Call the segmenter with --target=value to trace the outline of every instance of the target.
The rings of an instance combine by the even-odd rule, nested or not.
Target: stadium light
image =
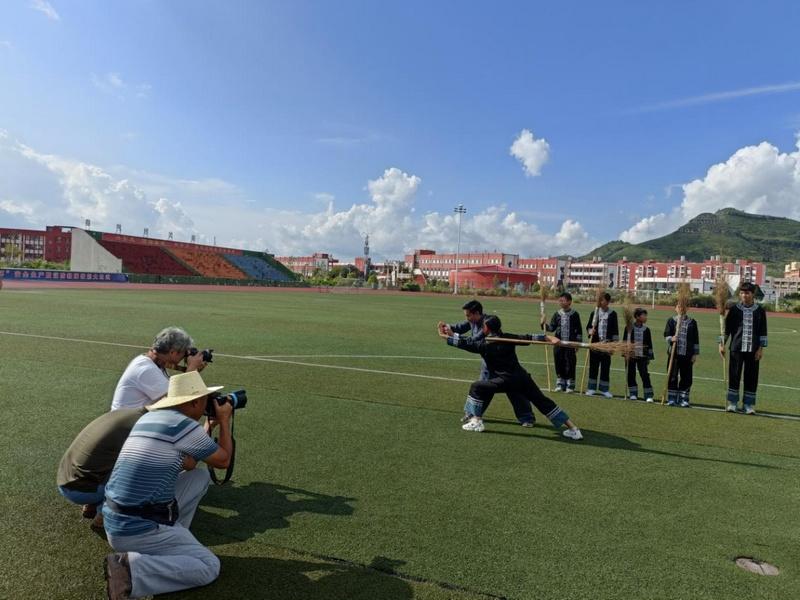
[[[460,247],[461,225],[462,215],[466,213],[467,209],[461,204],[460,204],[452,210],[458,215],[458,233],[457,242],[456,263],[454,285],[454,294],[458,294],[459,257],[460,253]]]

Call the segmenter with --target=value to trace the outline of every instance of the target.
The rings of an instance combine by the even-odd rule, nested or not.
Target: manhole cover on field
[[[738,557],[734,560],[737,566],[743,569],[756,574],[772,576],[779,575],[780,571],[776,566],[751,557]]]

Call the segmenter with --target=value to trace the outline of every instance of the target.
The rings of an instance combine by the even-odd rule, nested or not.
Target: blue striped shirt
[[[147,413],[137,421],[121,450],[105,490],[106,497],[123,506],[141,506],[145,504],[168,502],[174,498],[177,478],[182,469],[183,457],[187,455],[200,462],[215,452],[218,446],[205,432],[199,423],[176,410],[162,409]],[[110,535],[138,535],[156,528],[155,522],[135,516],[118,514],[105,505],[103,511],[106,532]]]

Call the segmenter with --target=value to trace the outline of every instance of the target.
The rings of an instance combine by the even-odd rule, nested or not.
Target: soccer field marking
[[[395,375],[402,376],[465,383],[472,383],[468,380],[429,375],[352,367],[341,365],[329,365],[287,360],[283,357],[300,358],[355,358],[437,360],[477,361],[473,358],[421,356],[389,355],[234,355],[219,353],[214,355],[237,359],[279,363],[322,368],[336,369],[370,373]],[[0,331],[0,335],[23,337],[53,341],[61,341],[139,349],[147,349],[147,346],[107,341],[23,333]],[[800,387],[787,386],[764,383],[759,383],[759,387],[764,387],[800,391]],[[695,379],[723,383],[723,379],[696,376]],[[523,364],[543,365],[548,364],[541,362],[519,361]],[[665,376],[667,374],[653,371],[651,375]],[[624,369],[612,368],[612,371],[625,373]]]

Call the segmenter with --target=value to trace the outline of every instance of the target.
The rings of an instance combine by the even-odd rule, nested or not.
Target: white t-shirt
[[[112,401],[111,410],[126,408],[140,408],[153,403],[167,394],[169,383],[169,377],[167,373],[156,365],[151,359],[144,355],[140,355],[133,359],[129,364],[117,384]]]

